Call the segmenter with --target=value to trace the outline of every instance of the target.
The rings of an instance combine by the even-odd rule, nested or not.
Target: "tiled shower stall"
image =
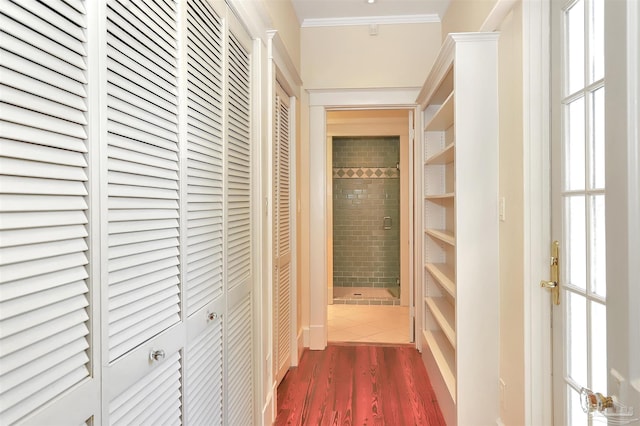
[[[334,303],[398,305],[400,286],[400,183],[398,166],[399,158],[399,137],[334,137],[332,146],[333,180],[333,269]]]

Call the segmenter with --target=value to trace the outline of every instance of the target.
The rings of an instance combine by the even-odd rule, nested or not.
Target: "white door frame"
[[[302,340],[297,334],[297,295],[298,291],[297,272],[297,218],[295,202],[296,186],[296,162],[297,130],[296,114],[302,81],[280,35],[274,30],[267,30],[266,34],[267,48],[267,109],[268,137],[264,140],[262,161],[264,170],[262,191],[267,202],[263,232],[263,253],[268,253],[263,259],[263,307],[262,316],[264,336],[261,357],[264,362],[260,366],[263,379],[268,387],[262,410],[262,424],[267,425],[273,422],[277,413],[277,370],[274,337],[275,325],[273,321],[273,252],[274,240],[273,225],[274,217],[270,206],[276,203],[272,196],[274,165],[274,112],[276,89],[278,84],[289,97],[290,181],[291,258],[290,265],[291,280],[290,284],[291,320],[291,355],[290,366],[297,366],[303,349]]]
[[[539,281],[548,275],[550,250],[550,119],[549,115],[550,99],[549,39],[550,35],[549,0],[522,2],[523,24],[523,123],[524,261],[524,390],[525,425],[552,424],[551,337],[551,313],[550,292],[540,290]]]
[[[326,199],[327,189],[327,178],[330,166],[327,161],[326,111],[331,108],[368,108],[372,109],[415,108],[415,101],[420,88],[399,88],[397,89],[357,89],[335,90],[309,90],[309,164],[310,230],[309,243],[310,247],[309,310],[309,347],[313,350],[324,350],[327,344],[327,338],[328,268],[327,243],[330,238],[331,229],[328,229],[328,207]]]

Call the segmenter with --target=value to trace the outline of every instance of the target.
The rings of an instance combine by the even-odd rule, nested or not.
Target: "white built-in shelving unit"
[[[495,424],[498,417],[499,340],[498,169],[497,33],[457,33],[447,37],[417,100],[422,110],[423,139],[422,220],[424,233],[420,250],[422,261],[421,325],[419,335],[424,360],[447,424],[456,425]]]

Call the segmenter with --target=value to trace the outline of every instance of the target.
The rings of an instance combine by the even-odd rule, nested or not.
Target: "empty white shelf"
[[[455,235],[450,231],[431,229],[427,229],[425,232],[429,235],[434,238],[455,247]]]
[[[425,164],[430,165],[446,164],[454,162],[455,148],[455,144],[451,143],[442,150],[431,156],[425,161]]]
[[[455,298],[456,296],[456,288],[454,278],[454,272],[451,267],[445,264],[441,263],[427,263],[426,266],[427,271],[428,271],[446,292]]]
[[[434,318],[454,350],[456,347],[455,316],[454,307],[443,297],[426,297],[426,303]]]
[[[452,92],[447,98],[427,124],[424,131],[442,131],[448,128],[453,125],[454,119],[454,93]]]
[[[456,401],[456,387],[455,366],[455,352],[450,346],[445,336],[441,331],[431,330],[425,330],[424,335],[426,341],[438,367],[440,373],[446,386],[454,405]]]

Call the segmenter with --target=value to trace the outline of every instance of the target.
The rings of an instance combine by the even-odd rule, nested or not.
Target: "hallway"
[[[419,352],[409,345],[395,346],[373,346],[365,345],[351,346],[331,344],[323,351],[305,351],[298,367],[290,370],[278,388],[278,401],[276,426],[289,425],[445,425]]]

